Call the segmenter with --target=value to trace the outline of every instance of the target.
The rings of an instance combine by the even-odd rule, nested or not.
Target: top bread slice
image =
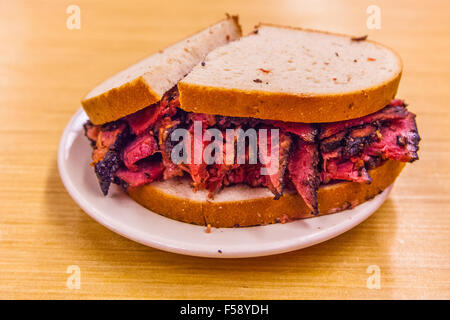
[[[113,76],[99,85],[86,95],[82,101],[82,105],[93,124],[101,124],[113,121],[135,112],[160,100],[165,93],[174,86],[197,64],[203,60],[208,52],[231,41],[238,39],[241,35],[241,30],[237,16],[227,16],[227,18],[205,29],[200,32],[148,57]]]
[[[254,32],[247,36],[212,51],[207,55],[203,63],[198,65],[178,84],[181,107],[186,111],[233,116],[311,123],[316,122],[331,122],[355,118],[375,112],[387,105],[395,96],[402,73],[402,63],[400,57],[390,49],[375,42],[348,36],[297,28],[260,24]]]

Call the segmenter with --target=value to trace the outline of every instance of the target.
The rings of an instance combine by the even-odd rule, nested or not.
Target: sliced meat
[[[130,187],[133,188],[141,186],[152,182],[160,179],[162,176],[164,168],[161,162],[157,161],[147,161],[138,165],[138,169],[136,171],[132,171],[125,168],[121,168],[116,172],[116,176],[124,182],[123,186],[126,188]]]
[[[322,153],[328,153],[338,148],[343,146],[345,142],[345,138],[347,134],[347,132],[345,131],[341,131],[343,132],[338,133],[327,138],[326,138],[320,142],[320,149]]]
[[[377,121],[384,121],[402,118],[406,117],[409,114],[404,104],[400,105],[396,99],[392,102],[396,105],[389,105],[377,112],[363,117],[344,121],[329,123],[320,124],[320,132],[319,136],[320,140],[322,140],[335,134],[345,130],[352,127],[373,123]]]
[[[126,117],[125,118],[132,130],[134,134],[139,135],[152,127],[157,121],[161,119],[162,115],[162,109],[159,103],[156,103]]]
[[[180,105],[179,100],[179,92],[177,86],[175,86],[166,93],[163,97],[160,102],[161,112],[161,114],[166,115],[171,117],[175,115],[178,111],[177,109],[178,109]]]
[[[183,176],[183,172],[182,167],[172,162],[171,157],[171,153],[173,148],[176,144],[170,138],[171,133],[179,127],[180,123],[177,121],[173,121],[167,116],[163,121],[160,127],[159,132],[159,137],[158,141],[160,150],[161,152],[164,169],[163,178],[165,180],[178,176]]]
[[[236,164],[233,168],[233,169],[229,171],[224,179],[223,184],[226,186],[234,184],[244,183],[246,174],[245,169],[243,166]]]
[[[345,131],[336,134],[321,141],[320,144],[320,148],[324,166],[322,167],[326,170],[327,161],[334,158],[349,158],[357,156],[361,154],[368,144],[378,139],[377,131],[378,127],[371,124],[367,124],[362,126],[351,128]]]
[[[209,192],[209,197],[212,198],[224,185],[226,177],[233,168],[239,166],[237,165],[215,164],[208,166],[208,177],[205,183],[206,188]]]
[[[328,183],[334,180],[343,180],[356,182],[363,183],[369,183],[372,181],[365,167],[364,161],[360,159],[356,160],[346,160],[340,163],[340,160],[334,159],[335,160],[328,161],[326,166],[326,170],[321,172],[321,179],[322,183]]]
[[[382,164],[383,161],[381,156],[371,156],[364,154],[363,153],[362,158],[364,161],[366,170],[370,170],[375,168]]]
[[[201,121],[205,127],[213,127],[216,123],[216,117],[215,115],[199,113],[190,113],[187,118],[193,122],[196,121]]]
[[[189,129],[191,136],[191,143],[190,154],[187,155],[190,159],[190,163],[183,166],[191,176],[193,183],[194,190],[203,189],[206,187],[206,180],[208,179],[209,175],[207,168],[207,165],[204,161],[203,156],[204,148],[210,143],[206,141],[202,141],[202,137],[206,129],[206,125],[204,123],[202,126],[202,135],[194,135],[194,124]],[[195,154],[195,150],[197,144],[201,146],[201,156],[200,163],[196,163]]]
[[[328,183],[333,180],[342,180],[366,183],[370,183],[371,179],[367,171],[379,165],[383,159],[391,159],[401,161],[413,161],[417,159],[418,145],[420,138],[417,132],[414,114],[408,112],[401,100],[393,100],[390,106],[375,114],[355,120],[346,121],[344,125],[338,124],[342,131],[336,130],[337,124],[327,124],[323,126],[321,133],[340,131],[320,141],[322,160],[322,168],[321,179],[322,183]]]
[[[273,126],[281,129],[284,131],[295,134],[307,142],[314,142],[317,134],[318,130],[310,124],[302,123],[288,122],[278,121],[266,120],[265,122]]]
[[[102,193],[106,196],[108,194],[109,188],[114,179],[115,174],[120,167],[122,162],[120,156],[119,152],[114,150],[110,150],[106,155],[103,160],[98,162],[94,164],[95,171],[99,182]]]
[[[334,158],[338,158],[342,157],[342,147],[340,147],[338,148],[333,150],[325,153],[321,153],[321,154],[324,164],[329,160]]]
[[[377,133],[378,127],[372,124],[367,124],[362,126],[356,127],[351,129],[348,133],[343,144],[342,152],[344,157],[353,157],[362,153],[362,152],[367,145],[374,141],[378,138]]]
[[[107,195],[111,182],[113,182],[115,173],[120,167],[122,163],[120,152],[131,137],[128,129],[124,123],[117,123],[115,124],[102,127],[97,139],[92,155],[94,168],[102,191],[104,195]]]
[[[220,142],[214,142],[219,144],[220,148],[220,152],[222,152],[223,162],[225,163],[214,163],[208,166],[208,177],[206,181],[206,188],[209,192],[209,197],[211,198],[225,185],[230,185],[229,175],[232,171],[241,165],[234,163],[235,161],[231,163],[227,163],[226,156],[227,146],[225,138],[223,142],[220,146]],[[238,178],[237,176],[233,176],[232,180]],[[232,148],[234,149],[235,143]]]
[[[190,174],[193,181],[193,184],[194,190],[202,189],[206,188],[206,182],[209,177],[209,173],[207,169],[207,165],[205,164],[189,164],[185,166],[187,166],[189,174]]]
[[[352,128],[352,129],[349,133],[349,137],[354,139],[361,138],[365,138],[371,136],[376,135],[377,126],[376,126],[372,124],[367,124],[360,126]]]
[[[88,120],[83,126],[85,135],[89,140],[91,142],[91,146],[94,147],[96,143],[97,139],[101,129],[101,126],[97,125],[95,125],[90,121]]]
[[[131,189],[161,179],[168,179],[186,174],[191,176],[194,189],[208,189],[210,198],[225,186],[242,183],[255,187],[268,187],[277,199],[282,196],[284,187],[295,188],[314,214],[318,214],[317,193],[320,184],[340,180],[368,183],[371,181],[368,170],[377,166],[386,158],[402,161],[416,161],[419,140],[414,115],[408,112],[403,101],[395,100],[378,112],[361,118],[333,123],[317,124],[308,124],[204,114],[189,113],[180,109],[178,91],[175,86],[159,102],[120,120],[100,126],[94,125],[88,121],[84,126],[85,134],[94,146],[93,163],[102,191],[106,195],[112,182]],[[222,131],[224,138],[226,129],[268,128],[268,134],[272,128],[279,128],[278,161],[278,169],[268,175],[261,175],[261,169],[271,169],[270,156],[271,148],[269,139],[267,150],[263,164],[248,164],[250,150],[246,150],[246,164],[207,164],[203,158],[203,151],[210,141],[201,141],[202,151],[202,163],[194,163],[195,137],[193,133],[193,121],[202,121],[202,137],[207,128],[214,127]],[[167,138],[176,128],[184,128],[190,130],[192,140],[191,145],[190,163],[174,164],[171,159],[171,152],[176,143]],[[319,175],[319,162],[322,171]],[[321,157],[319,161],[319,148]]]
[[[318,156],[318,152],[314,143],[317,130],[313,125],[309,124],[289,122],[266,120],[265,123],[277,128],[281,129],[279,136],[279,170],[274,174],[266,176],[266,181],[265,183],[274,195],[276,200],[282,196],[284,187],[284,177],[286,168],[292,160],[288,160],[292,144],[292,140],[286,132],[292,133],[298,137],[299,142],[297,147],[297,151],[304,146],[305,150],[311,151],[312,149],[316,149],[311,153],[316,163],[311,163],[315,168],[317,170]],[[316,196],[309,197],[305,191],[303,198],[308,197],[308,205],[311,204],[311,208],[315,213],[317,210],[317,201]],[[266,159],[265,162],[268,162],[270,167],[270,159]],[[301,143],[300,140],[302,140],[307,143]],[[318,180],[317,172],[316,173],[316,179]],[[268,146],[268,150],[270,150],[270,146]]]
[[[242,165],[242,166],[245,173],[244,183],[252,187],[263,187],[267,186],[267,181],[266,176],[262,176],[261,173],[261,164],[257,164],[249,165],[251,164]]]
[[[163,158],[162,162],[164,167],[163,179],[166,180],[178,176],[182,176],[185,174],[184,173],[180,166],[178,166],[172,162],[168,156],[164,153],[162,153],[163,155],[162,159]]]
[[[406,118],[393,120],[390,125],[381,129],[381,136],[380,140],[370,144],[364,151],[365,154],[373,156],[380,156],[394,160],[408,162],[412,162],[418,159],[417,150],[418,152],[418,144],[420,140],[415,120],[415,115],[410,112]]]
[[[93,151],[92,158],[94,164],[104,159],[107,153],[111,149],[117,149],[121,147],[123,143],[124,134],[128,136],[128,133],[126,129],[126,125],[122,122],[121,124],[111,125],[107,127],[102,127],[99,132],[97,136],[96,144]]]
[[[129,170],[134,171],[138,170],[136,163],[137,162],[154,154],[159,149],[156,140],[152,134],[148,133],[143,133],[145,134],[140,135],[125,148],[122,154],[122,157],[125,165]]]
[[[166,93],[160,101],[134,113],[130,115],[125,117],[134,134],[139,135],[148,130],[154,127],[157,122],[166,116],[174,116],[177,112],[177,107],[179,107],[178,92],[176,86],[175,88]]]
[[[235,117],[216,115],[215,118],[217,122],[217,127],[221,129],[226,129],[240,127],[250,127],[254,128],[255,127],[262,122],[264,121],[262,120],[253,118]]]
[[[297,191],[301,195],[305,202],[314,214],[318,214],[317,193],[320,182],[320,178],[318,172],[318,168],[319,158],[317,145],[313,143],[309,143],[297,138],[296,145],[292,153],[291,153],[288,166],[289,176]]]
[[[265,176],[267,185],[269,189],[275,196],[274,200],[278,200],[282,196],[284,187],[284,178],[289,156],[292,140],[290,136],[284,132],[280,131],[279,134],[279,144],[272,147],[277,148],[272,151],[278,153],[278,170],[274,173]],[[271,159],[271,155],[272,149],[270,135],[267,139],[267,151],[265,155],[260,152],[260,157],[264,157],[264,166],[268,169],[272,167]]]
[[[403,100],[399,99],[394,99],[388,104],[391,106],[403,106],[405,107],[406,105]]]

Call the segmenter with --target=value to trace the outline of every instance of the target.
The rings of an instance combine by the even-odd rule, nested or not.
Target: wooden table
[[[81,1],[11,1],[1,1],[0,11],[0,298],[76,299],[81,298],[242,298],[296,299],[349,298],[450,298],[450,2],[446,1],[253,1]],[[80,98],[97,83],[129,64],[222,18],[224,12],[239,13],[245,33],[259,21],[309,27],[359,35],[365,34],[396,49],[404,59],[405,69],[399,92],[418,116],[418,125],[422,138],[419,162],[406,166],[389,199],[376,214],[354,229],[337,238],[307,249],[276,256],[250,259],[220,260],[189,257],[163,252],[137,244],[106,229],[83,212],[64,189],[57,170],[56,156],[59,138],[69,119],[79,107]],[[69,30],[66,26],[68,3],[77,4],[81,10],[81,30]],[[381,8],[381,30],[368,30],[366,8],[375,3]],[[79,266],[81,274],[80,290],[67,285],[68,266]],[[380,271],[380,289],[369,289],[367,267],[377,265]]]

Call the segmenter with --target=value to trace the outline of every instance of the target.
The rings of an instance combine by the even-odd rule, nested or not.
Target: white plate
[[[106,227],[123,236],[148,246],[176,253],[196,256],[228,258],[251,257],[276,254],[308,247],[335,237],[354,227],[366,219],[381,206],[387,197],[392,186],[376,197],[353,209],[330,215],[282,224],[243,228],[213,228],[211,233],[205,233],[205,227],[192,225],[180,222],[161,216],[146,209],[132,200],[116,186],[112,186],[110,193],[107,197],[103,196],[99,188],[93,168],[89,165],[91,157],[91,148],[88,141],[84,136],[82,126],[88,118],[81,108],[73,117],[65,129],[60,142],[58,156],[58,166],[63,183],[74,200],[93,218]]]

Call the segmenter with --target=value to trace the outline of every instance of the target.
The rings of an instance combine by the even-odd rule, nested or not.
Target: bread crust
[[[278,200],[273,200],[273,197],[267,197],[238,201],[217,202],[213,201],[197,201],[169,194],[164,190],[150,184],[141,187],[128,190],[130,197],[143,206],[154,212],[176,220],[198,225],[210,225],[214,227],[242,227],[269,224],[305,218],[315,217],[310,211],[301,197],[295,193],[285,194]],[[393,183],[403,168],[405,163],[392,160],[388,160],[380,166],[370,171],[373,182],[369,184],[351,182],[344,182],[320,187],[318,193],[319,215],[323,215],[337,212],[354,207],[374,197]]]
[[[375,41],[364,40],[387,48],[395,54],[399,64],[399,72],[390,79],[377,85],[361,90],[343,93],[317,94],[294,94],[279,92],[271,92],[255,90],[244,90],[228,88],[202,86],[182,81],[178,84],[181,108],[187,111],[202,113],[241,117],[250,117],[264,119],[310,123],[334,122],[358,118],[373,113],[383,108],[395,97],[402,74],[403,64],[399,55],[392,49]],[[260,24],[254,27],[267,26],[315,32],[351,38],[351,36],[315,30],[270,24]]]
[[[146,107],[159,101],[162,97],[152,90],[152,89],[142,77],[139,77],[120,86],[107,91],[99,95],[88,99],[82,100],[82,105],[91,122],[97,125],[117,120],[125,116],[136,112]]]
[[[161,100],[162,96],[154,91],[142,75],[119,86],[88,99],[84,98],[81,103],[91,122],[97,125],[117,120],[125,116],[136,112],[144,108]],[[235,25],[238,31],[239,35],[242,35],[242,30],[240,25],[238,16],[226,14],[226,18],[217,22],[216,24],[226,20],[231,20]],[[184,39],[179,41],[180,43],[190,37]]]
[[[396,77],[375,87],[368,88],[364,90],[341,94],[313,95],[300,94],[296,95],[284,93],[279,93],[210,87],[180,82],[178,86],[180,94],[180,107],[186,111],[192,112],[223,115],[228,116],[243,117],[309,123],[333,122],[358,118],[376,112],[386,106],[395,97],[401,76],[401,71]]]

